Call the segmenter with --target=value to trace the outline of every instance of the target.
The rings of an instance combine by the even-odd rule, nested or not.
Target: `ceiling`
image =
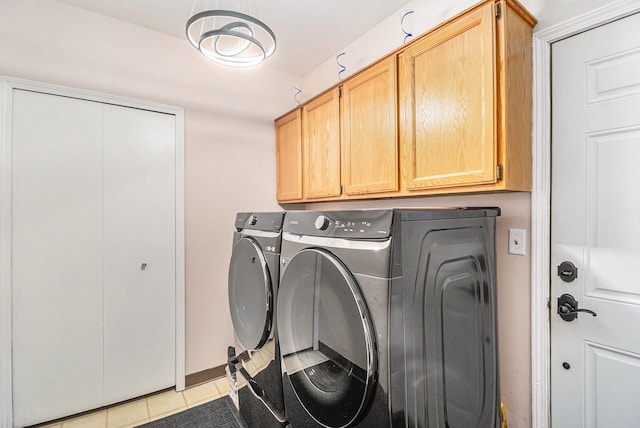
[[[263,65],[299,76],[305,76],[360,36],[408,3],[410,0],[367,0],[366,2],[351,0],[255,0],[259,3],[260,19],[272,29],[277,39],[277,50]],[[67,4],[131,23],[175,37],[184,39],[186,48],[191,48],[185,36],[185,24],[194,5],[194,0],[57,0]]]

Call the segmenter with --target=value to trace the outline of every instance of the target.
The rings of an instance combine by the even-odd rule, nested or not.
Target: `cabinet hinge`
[[[340,195],[344,194],[344,185],[341,184],[340,187]]]
[[[503,173],[504,169],[503,164],[499,164],[501,165],[498,165],[496,171],[496,175],[497,181],[502,181],[503,179]]]
[[[339,87],[339,98],[342,98],[343,90],[343,88],[341,87]]]
[[[495,14],[496,18],[501,18],[502,10],[502,5],[501,3],[497,3],[496,6]]]

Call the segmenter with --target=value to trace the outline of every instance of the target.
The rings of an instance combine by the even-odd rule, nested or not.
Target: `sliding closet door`
[[[175,385],[175,179],[175,116],[166,114],[104,104],[103,115],[104,242],[104,379],[105,402],[112,403]]]
[[[12,149],[12,350],[14,426],[25,426],[71,414],[94,407],[102,400],[103,387],[102,224],[101,104],[92,102],[15,89],[13,98]]]

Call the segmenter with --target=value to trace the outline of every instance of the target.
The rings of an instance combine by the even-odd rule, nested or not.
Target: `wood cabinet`
[[[298,191],[292,198],[278,186],[278,201],[308,201],[405,196],[465,192],[498,191],[531,191],[532,63],[531,33],[536,20],[515,0],[487,0],[478,4],[428,32],[323,94],[313,99],[302,107],[302,179],[295,179],[295,160],[285,165],[278,161],[278,181],[291,176],[291,187],[302,185],[302,197]],[[284,159],[280,153],[287,144],[285,132],[278,132],[278,159]]]
[[[536,21],[514,1],[484,2],[426,35],[399,53],[399,93],[403,189],[409,193],[418,192],[501,190],[531,190],[531,29]]]
[[[304,195],[305,199],[338,197],[341,193],[340,170],[340,136],[339,113],[339,88],[334,89],[316,98],[302,108],[303,162],[303,175]]]
[[[494,100],[493,5],[489,4],[440,29],[414,44],[399,55],[400,71],[400,103],[402,122],[401,142],[404,162],[403,167],[405,186],[408,190],[465,185],[471,183],[490,183],[496,180],[496,166]]]
[[[278,201],[286,202],[299,201],[303,199],[302,174],[302,144],[301,125],[301,109],[297,109],[277,120],[275,125],[276,131],[276,195]]]
[[[304,200],[334,199],[352,195],[365,195],[399,190],[398,165],[396,62],[395,57],[389,57],[345,82],[342,86],[334,88],[314,99],[304,106],[276,120],[277,198],[279,202],[294,202]]]
[[[340,110],[341,141],[342,153],[342,180],[345,195],[371,194],[398,190],[398,152],[397,119],[396,62],[395,57],[389,57],[343,83]]]

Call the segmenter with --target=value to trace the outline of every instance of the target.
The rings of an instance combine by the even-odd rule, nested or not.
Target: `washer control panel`
[[[355,210],[353,211],[329,211],[323,212],[301,211],[287,213],[283,230],[295,234],[315,236],[324,236],[357,239],[376,239],[385,238],[390,235],[393,215],[393,210]]]
[[[262,231],[278,232],[282,230],[282,226],[284,221],[284,212],[270,212],[252,213],[242,212],[236,214],[235,227],[238,231],[245,229],[261,230]]]

